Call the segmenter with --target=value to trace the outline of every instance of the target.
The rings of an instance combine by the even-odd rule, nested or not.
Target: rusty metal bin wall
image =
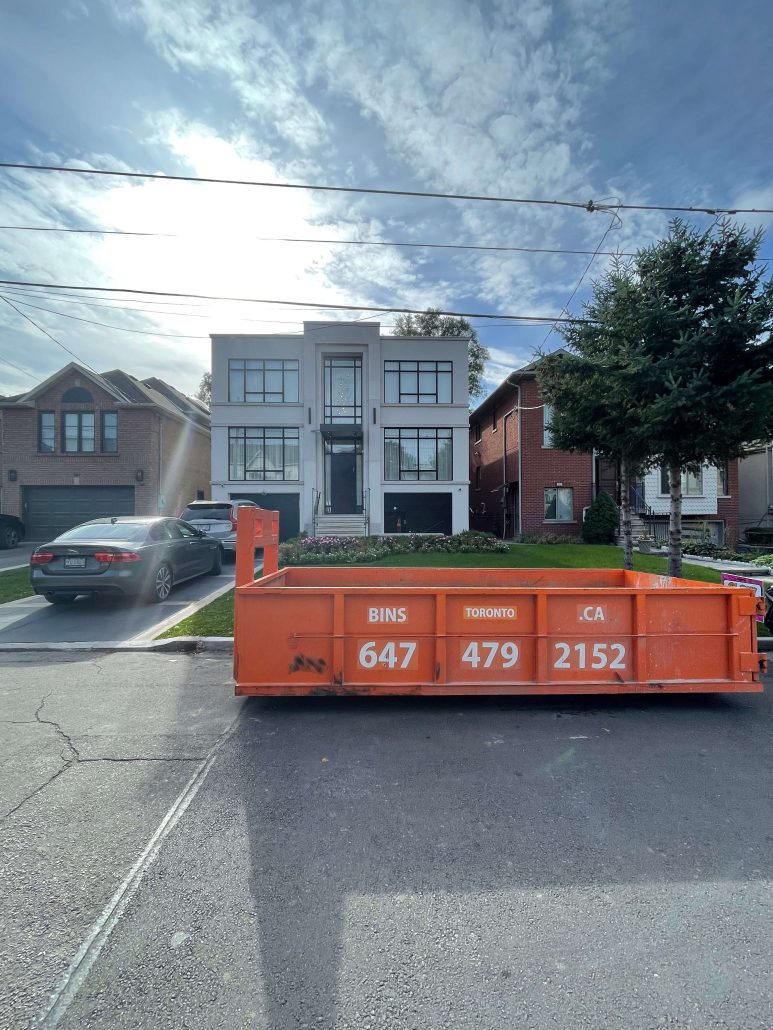
[[[750,591],[617,570],[314,568],[295,567],[236,585],[234,673],[239,694],[541,694],[715,691],[758,691],[765,658],[756,651],[756,600]],[[245,508],[252,520],[262,515]]]

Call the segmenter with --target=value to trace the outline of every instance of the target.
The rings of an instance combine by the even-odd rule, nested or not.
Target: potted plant
[[[640,535],[637,542],[640,553],[652,553],[653,538],[647,533]]]

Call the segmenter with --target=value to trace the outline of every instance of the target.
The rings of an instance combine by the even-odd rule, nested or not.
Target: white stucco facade
[[[381,336],[379,323],[305,322],[303,335],[212,335],[212,497],[219,500],[242,496],[252,497],[263,507],[279,507],[287,526],[297,517],[297,530],[313,533],[315,507],[318,517],[351,507],[336,486],[338,474],[349,475],[347,498],[356,499],[356,512],[367,519],[368,532],[423,531],[458,531],[468,528],[468,341],[457,338],[410,338]],[[388,478],[385,463],[385,431],[394,430],[437,430],[442,439],[443,458],[436,452],[435,479]],[[298,434],[299,461],[278,474],[274,463],[269,471],[234,464],[235,440],[241,428],[285,428]],[[386,403],[385,395],[385,362],[402,362],[401,369],[424,361],[425,379],[430,382],[436,363],[452,363],[450,401]],[[241,400],[238,388],[229,391],[229,367],[238,380],[242,362],[285,362],[285,368],[298,369],[297,394],[293,378],[288,401]],[[327,386],[331,363],[340,360],[362,370],[350,373],[361,378],[355,415],[335,416],[344,409],[330,405],[342,397],[342,387]],[[421,446],[425,467],[420,476],[431,477],[432,444],[426,431]],[[400,455],[398,476],[403,476],[403,455],[413,444],[399,440]],[[443,364],[443,392],[448,391],[449,364]],[[357,461],[356,484],[347,463]],[[357,451],[357,459],[337,452]],[[446,440],[451,439],[450,464]]]

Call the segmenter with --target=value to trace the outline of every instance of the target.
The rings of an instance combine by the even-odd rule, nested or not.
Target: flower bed
[[[279,566],[304,565],[361,564],[387,557],[392,554],[440,552],[453,553],[505,553],[508,549],[507,545],[490,534],[476,531],[466,531],[453,535],[407,534],[403,535],[356,537],[337,536],[301,537],[283,543],[279,550]]]

